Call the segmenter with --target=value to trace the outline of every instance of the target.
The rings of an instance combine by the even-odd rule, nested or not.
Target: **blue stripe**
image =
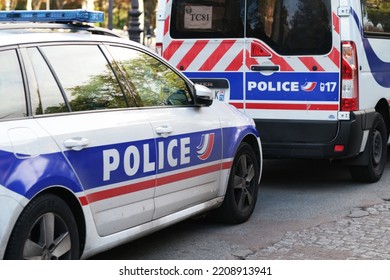
[[[82,188],[72,169],[68,164],[64,157],[61,153],[46,154],[30,158],[20,159],[16,158],[14,154],[9,152],[0,151],[0,184],[17,193],[31,199],[36,194],[48,186],[65,186],[70,189],[75,193],[82,191]]]
[[[370,43],[368,39],[364,35],[364,31],[357,14],[353,9],[352,14],[360,32],[367,59],[371,69],[372,74],[377,83],[383,87],[390,88],[390,81],[389,77],[390,67],[390,62],[385,62],[378,57]]]
[[[13,191],[30,199],[36,194],[49,186],[65,186],[75,193],[80,192],[84,189],[91,189],[114,183],[143,178],[157,173],[161,174],[173,171],[180,171],[181,169],[219,160],[233,157],[239,142],[249,133],[259,135],[253,126],[245,126],[204,131],[180,135],[172,137],[146,140],[87,148],[77,152],[73,151],[66,151],[65,154],[72,167],[68,163],[61,152],[57,153],[47,154],[25,159],[19,159],[11,152],[0,151],[0,184]],[[143,163],[143,145],[149,145],[149,157],[148,162],[156,162],[155,170],[145,172],[141,163],[140,168],[132,177],[127,175],[123,167],[123,154],[129,146],[137,147]],[[121,162],[118,168],[111,173],[110,180],[103,181],[103,151],[114,149],[121,155]],[[201,142],[204,133],[214,133],[215,137],[214,148],[207,160],[198,159],[197,147]],[[173,148],[173,155],[179,162],[178,166],[171,166],[165,156],[163,163],[163,168],[159,168],[158,147],[161,142],[165,150],[168,143],[173,140],[179,144]],[[188,148],[186,155],[190,162],[180,164],[180,151],[181,147],[180,140],[190,138],[191,142],[184,142],[184,149]],[[77,172],[77,177],[73,171]]]
[[[330,101],[337,102],[339,99],[339,72],[323,72],[319,73],[309,72],[276,72],[271,75],[264,75],[258,72],[246,72],[247,91],[245,99],[257,101],[261,100],[276,101]],[[196,72],[198,73],[184,72],[189,78],[212,79],[216,78],[229,80],[230,94],[230,101],[240,101],[244,100],[243,95],[243,73],[219,72]],[[315,83],[314,89],[308,91],[303,88],[308,83]],[[256,83],[255,87],[249,88],[250,83]]]

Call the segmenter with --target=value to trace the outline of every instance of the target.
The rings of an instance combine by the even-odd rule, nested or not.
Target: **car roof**
[[[132,44],[136,44],[131,41],[120,37],[110,30],[89,25],[79,24],[36,23],[0,23],[0,47],[21,44],[28,44],[50,42],[84,41],[105,41]]]
[[[125,42],[132,44],[129,40],[119,39],[118,35],[112,31],[104,28],[97,27],[92,23],[102,22],[105,15],[101,12],[89,11],[78,9],[80,10],[61,10],[43,11],[39,10],[35,11],[0,11],[0,47],[18,44],[23,44],[48,42],[83,41],[114,41]]]

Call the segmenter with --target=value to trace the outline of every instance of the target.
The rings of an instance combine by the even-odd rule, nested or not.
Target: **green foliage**
[[[142,106],[150,106],[163,105],[171,94],[172,94],[179,89],[186,89],[182,79],[178,78],[178,75],[157,60],[150,56],[146,55],[141,55],[136,58],[125,61],[122,61],[122,65],[126,72],[126,77],[129,82],[131,81],[131,92],[136,93],[137,96],[141,96],[142,102]]]
[[[373,8],[375,9],[367,9],[367,14],[369,15],[369,19],[376,27],[379,23],[380,24],[383,26],[384,30],[384,32],[390,33],[390,8],[386,9],[379,9]]]
[[[92,76],[87,84],[68,89],[70,91],[73,98],[70,102],[73,111],[80,111],[95,110],[115,108],[126,108],[127,106],[124,96],[115,77],[113,76],[110,70],[105,74]]]

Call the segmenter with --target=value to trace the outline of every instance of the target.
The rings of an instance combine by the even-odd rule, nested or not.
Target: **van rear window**
[[[211,0],[207,1],[203,0],[174,0],[172,8],[171,25],[171,36],[174,38],[241,38],[244,34],[243,24],[237,12],[240,6],[240,1],[234,0]]]
[[[331,5],[330,0],[207,0],[173,0],[170,33],[173,38],[178,39],[225,38],[256,38],[265,42],[277,52],[286,55],[303,55],[324,54],[330,52],[332,45],[332,34]]]

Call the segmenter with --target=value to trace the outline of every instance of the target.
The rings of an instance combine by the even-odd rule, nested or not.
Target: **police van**
[[[212,91],[200,85],[196,85],[149,49],[133,42],[117,37],[108,30],[95,27],[93,23],[103,21],[103,13],[80,10],[61,11],[0,11],[0,259],[83,259],[191,217],[207,212],[220,221],[231,223],[241,223],[249,219],[255,207],[262,166],[262,156],[260,139],[253,120],[226,103],[214,101]]]
[[[261,133],[264,157],[277,158],[339,159],[349,166],[351,176],[355,181],[374,182],[380,179],[385,166],[390,122],[389,112],[390,88],[390,2],[385,0],[183,0],[163,0],[158,5],[158,26],[156,50],[165,58],[195,82],[208,86],[220,100],[230,103],[255,120],[258,129]]]

